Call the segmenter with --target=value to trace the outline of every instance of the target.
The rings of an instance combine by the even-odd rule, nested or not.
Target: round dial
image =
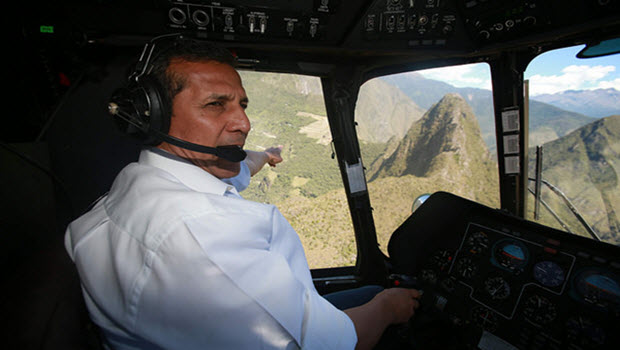
[[[441,271],[447,271],[452,261],[453,257],[453,255],[451,251],[446,250],[442,250],[433,255],[430,259],[430,263]]]
[[[477,270],[477,266],[474,263],[470,258],[460,258],[456,263],[456,270],[458,275],[464,278],[470,278],[475,274]]]
[[[491,277],[485,281],[484,286],[485,289],[492,299],[501,300],[507,298],[510,294],[510,286],[508,282],[504,278],[500,277]]]
[[[524,244],[514,239],[506,239],[499,242],[494,246],[493,253],[493,257],[496,264],[505,269],[515,272],[522,271],[528,261],[528,251]]]
[[[540,325],[549,323],[553,321],[557,316],[557,310],[554,304],[550,302],[547,298],[537,295],[533,295],[527,299],[524,303],[524,307],[523,312],[526,318],[532,322]]]
[[[587,268],[580,271],[576,276],[574,281],[574,286],[580,301],[591,304],[603,310],[620,310],[620,281],[617,276],[597,268]]]
[[[470,253],[474,254],[478,254],[483,252],[488,249],[489,241],[488,236],[483,231],[479,231],[474,233],[466,240],[466,245]]]
[[[604,344],[606,339],[606,333],[589,319],[581,316],[575,316],[570,318],[566,322],[567,338],[573,343],[588,348],[594,348]]]
[[[431,284],[435,284],[437,281],[437,274],[434,270],[428,269],[424,269],[420,272],[420,276],[422,280],[426,282]]]
[[[496,330],[498,325],[497,322],[497,317],[495,313],[485,307],[481,306],[477,306],[472,309],[472,313],[471,317],[473,322],[489,332],[492,332]]]
[[[561,286],[565,279],[565,274],[563,269],[556,263],[552,261],[542,261],[535,264],[533,270],[534,278],[544,286],[549,287],[556,287]]]

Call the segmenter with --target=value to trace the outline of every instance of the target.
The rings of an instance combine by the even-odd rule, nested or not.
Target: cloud
[[[417,72],[429,79],[439,80],[457,87],[475,87],[487,89],[491,89],[490,71],[486,64],[469,64],[467,65],[454,66],[421,70]]]
[[[620,78],[616,78],[616,79],[608,81],[602,81],[598,82],[598,85],[592,89],[604,88],[603,89],[611,88],[615,88],[615,89],[620,91]]]
[[[618,79],[610,81],[599,81],[616,70],[614,66],[603,66],[571,65],[564,68],[561,75],[551,75],[547,76],[538,74],[529,77],[530,85],[530,95],[551,94],[567,90],[578,90],[599,88],[601,84],[608,84],[608,87],[613,87],[618,85]]]

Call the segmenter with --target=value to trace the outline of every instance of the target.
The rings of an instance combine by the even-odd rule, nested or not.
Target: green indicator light
[[[40,28],[40,33],[48,33],[53,34],[54,32],[54,27],[52,26],[47,26],[41,25]]]

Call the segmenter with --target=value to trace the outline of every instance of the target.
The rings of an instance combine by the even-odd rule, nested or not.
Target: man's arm
[[[249,168],[251,177],[262,169],[265,164],[269,164],[270,166],[275,167],[278,163],[282,162],[281,152],[282,146],[268,148],[263,152],[247,150],[246,149],[247,157],[245,161]]]
[[[385,290],[378,294],[369,302],[363,305],[343,311],[351,318],[354,323],[358,339],[356,350],[371,349],[376,345],[386,328],[392,324],[398,324],[407,322],[413,315],[415,311],[419,306],[418,298],[422,295],[420,292],[414,289],[393,288]]]

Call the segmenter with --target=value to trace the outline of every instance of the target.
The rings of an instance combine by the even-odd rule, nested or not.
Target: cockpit
[[[245,148],[259,150],[281,145],[284,163],[262,170],[243,194],[247,199],[277,205],[300,235],[317,289],[324,293],[371,284],[417,288],[424,291],[419,313],[407,323],[387,330],[376,349],[613,349],[620,343],[620,273],[619,96],[620,3],[610,0],[363,0],[243,0],[209,1],[201,0],[64,1],[16,4],[17,24],[12,31],[16,58],[5,68],[12,83],[9,101],[17,101],[5,118],[12,126],[2,130],[3,187],[3,264],[11,282],[3,307],[11,322],[10,342],[23,349],[99,348],[80,302],[79,283],[63,250],[62,235],[67,225],[107,191],[118,170],[137,158],[141,144],[119,131],[107,108],[113,91],[127,79],[128,68],[151,38],[173,34],[218,43],[233,52],[250,102],[247,112],[253,126]],[[571,85],[578,75],[590,85]]]

